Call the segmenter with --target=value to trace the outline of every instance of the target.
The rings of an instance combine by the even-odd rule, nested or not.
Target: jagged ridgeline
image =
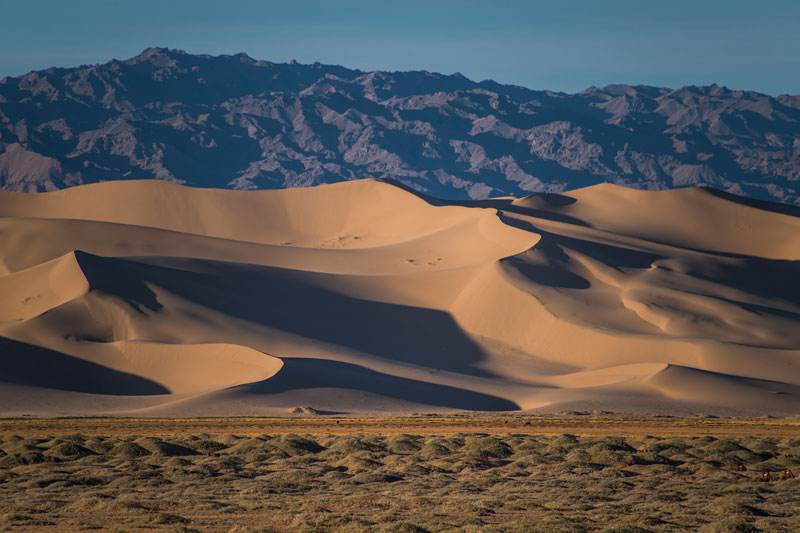
[[[330,65],[281,64],[255,60],[243,54],[212,56],[155,48],[127,60],[68,69],[54,68],[0,81],[0,187],[20,191],[39,191],[98,181],[140,178],[174,180],[191,185],[242,189],[304,186],[373,176],[398,180],[428,194],[457,199],[560,191],[607,181],[648,189],[704,184],[733,193],[788,203],[800,203],[800,96],[772,96],[716,86],[671,89],[641,86],[614,85],[570,95],[428,72],[366,72]]]

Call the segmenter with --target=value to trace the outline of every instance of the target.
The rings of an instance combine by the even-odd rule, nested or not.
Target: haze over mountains
[[[0,414],[72,415],[110,413],[173,415],[283,414],[299,406],[340,413],[472,410],[604,410],[637,412],[796,415],[800,410],[800,208],[752,201],[703,188],[650,192],[603,184],[566,193],[470,202],[447,202],[419,196],[404,187],[378,180],[361,180],[309,188],[257,191],[197,189],[153,180],[98,183],[39,195],[0,191]]]
[[[703,184],[730,192],[788,203],[800,204],[800,96],[773,96],[715,86],[671,89],[621,85],[588,89],[578,94],[553,93],[429,72],[366,72],[328,65],[279,64],[255,60],[243,54],[213,57],[154,47],[131,59],[69,69],[54,68],[0,81],[0,187],[16,191],[43,191],[105,180],[155,178],[198,186],[242,189],[296,187],[368,177],[393,178],[418,190],[444,198],[465,199],[561,191],[608,181],[650,190]]]

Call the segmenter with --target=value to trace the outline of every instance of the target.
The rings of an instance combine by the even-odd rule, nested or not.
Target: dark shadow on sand
[[[482,349],[469,338],[448,313],[438,310],[379,302],[352,297],[326,288],[330,276],[271,267],[214,261],[169,259],[155,264],[130,260],[94,258],[109,267],[102,277],[125,279],[128,286],[157,285],[177,296],[236,318],[398,362],[480,376],[490,376],[487,372],[474,366],[485,357]],[[149,292],[126,292],[125,297],[116,289],[117,294],[135,308],[148,307],[152,304]],[[139,296],[145,298],[145,302],[138,301]]]
[[[142,377],[119,371],[66,354],[6,338],[0,337],[0,381],[14,384],[85,393],[128,396],[169,394],[170,391],[158,383]]]
[[[257,383],[237,387],[237,390],[253,394],[277,394],[297,390],[303,390],[319,388],[338,388],[360,391],[387,397],[436,407],[469,410],[500,411],[518,410],[519,406],[511,401],[491,395],[459,388],[388,375],[353,364],[328,360],[304,358],[283,358],[284,366],[274,377]]]

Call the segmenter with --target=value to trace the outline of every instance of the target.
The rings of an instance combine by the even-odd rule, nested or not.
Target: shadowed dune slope
[[[789,415],[800,413],[800,232],[800,219],[794,211],[701,189],[642,192],[605,184],[567,193],[454,204],[430,200],[387,182],[365,180],[305,189],[247,192],[194,189],[156,181],[112,182],[40,194],[0,193],[0,398],[3,414],[99,414],[225,415],[282,414],[298,404],[329,412],[404,412],[426,410],[554,410],[584,408],[649,412]]]

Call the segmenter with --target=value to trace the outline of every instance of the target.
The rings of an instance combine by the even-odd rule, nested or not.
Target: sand
[[[699,188],[644,192],[606,184],[564,193],[463,203],[429,199],[384,180],[363,180],[311,188],[248,192],[190,188],[158,181],[109,182],[38,194],[0,192],[0,415],[248,416],[283,415],[299,405],[330,414],[398,414],[415,412],[600,410],[646,413],[792,416],[800,412],[800,217],[796,211]]]

